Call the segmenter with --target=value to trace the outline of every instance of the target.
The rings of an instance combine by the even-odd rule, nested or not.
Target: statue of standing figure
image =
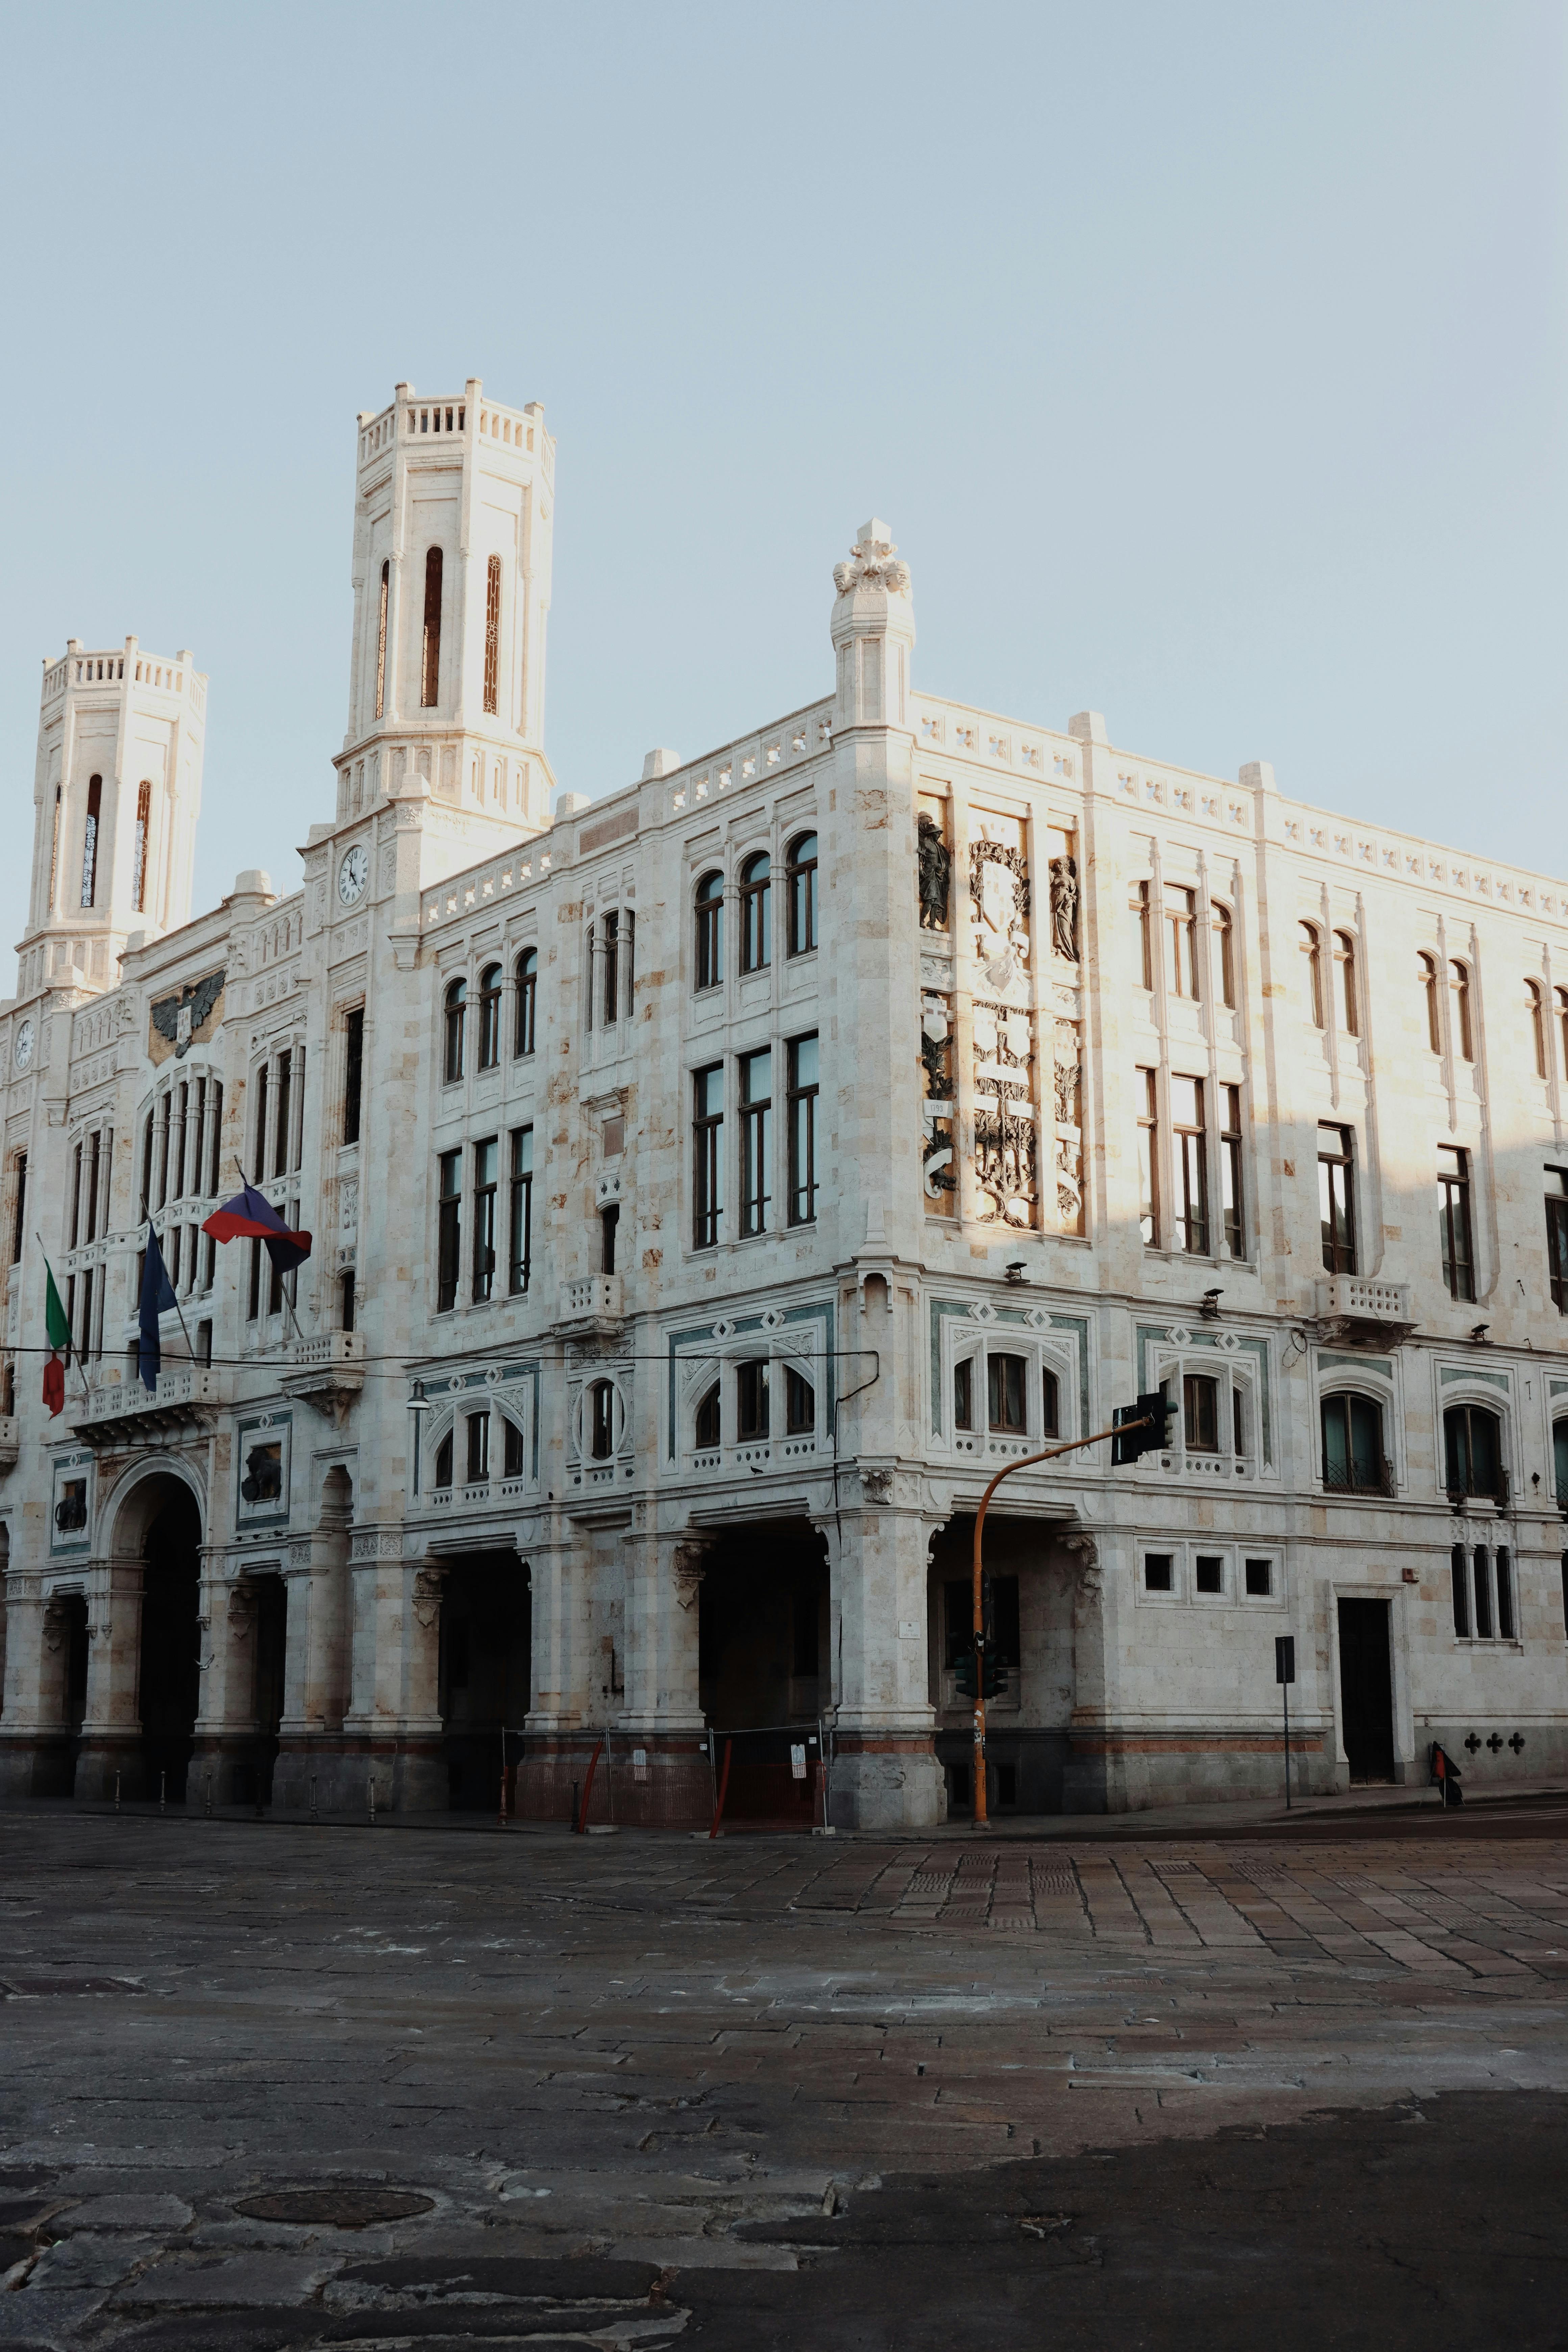
[[[918,817],[917,845],[919,870],[920,919],[922,929],[943,929],[947,928],[952,858],[938,825],[929,814],[922,812]]]
[[[1079,959],[1078,933],[1079,885],[1075,860],[1069,856],[1050,860],[1050,898],[1053,940],[1056,952],[1064,959],[1077,962]]]

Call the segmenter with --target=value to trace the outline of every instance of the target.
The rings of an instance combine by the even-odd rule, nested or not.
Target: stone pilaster
[[[942,1817],[942,1782],[933,1747],[935,1717],[928,1697],[927,1607],[929,1521],[918,1507],[918,1478],[887,1470],[861,1469],[859,1501],[842,1509],[842,1543],[835,1525],[825,1528],[830,1553],[837,1681],[831,1794],[834,1826],[898,1830],[929,1826]]]
[[[89,1656],[86,1704],[73,1788],[77,1797],[98,1801],[113,1798],[117,1780],[123,1799],[144,1796],[139,1705],[143,1562],[137,1556],[112,1556],[90,1564],[88,1580]]]
[[[5,1570],[6,1627],[5,1703],[0,1717],[0,1796],[26,1797],[58,1796],[70,1793],[70,1739],[65,1721],[66,1635],[63,1610],[44,1600],[39,1574],[12,1566]]]

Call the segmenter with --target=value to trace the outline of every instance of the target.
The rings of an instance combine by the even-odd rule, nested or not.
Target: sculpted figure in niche
[[[1050,864],[1050,894],[1053,941],[1056,952],[1065,960],[1079,961],[1078,919],[1079,888],[1075,860],[1068,856],[1051,859]]]
[[[921,813],[918,819],[918,844],[920,916],[921,928],[944,930],[947,927],[952,859],[936,822],[928,814]]]

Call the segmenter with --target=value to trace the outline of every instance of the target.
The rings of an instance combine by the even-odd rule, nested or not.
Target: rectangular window
[[[1455,1545],[1451,1551],[1451,1576],[1454,1630],[1457,1637],[1468,1639],[1469,1633],[1469,1612],[1466,1553],[1463,1545]]]
[[[955,1364],[953,1375],[953,1417],[955,1429],[968,1432],[973,1429],[973,1393],[972,1360],[963,1360]]]
[[[16,1192],[12,1240],[12,1264],[19,1263],[22,1257],[26,1228],[28,1156],[26,1151],[18,1153],[16,1162]]]
[[[1142,1069],[1137,1072],[1141,1231],[1145,1247],[1159,1246],[1159,1201],[1157,1075],[1153,1069]]]
[[[1145,880],[1133,885],[1129,903],[1133,929],[1133,969],[1135,982],[1146,990],[1152,990],[1153,979],[1152,965],[1150,908],[1150,883]]]
[[[1222,1207],[1226,1249],[1232,1259],[1245,1259],[1247,1253],[1244,1223],[1244,1200],[1242,1159],[1241,1090],[1238,1085],[1224,1085],[1221,1089],[1221,1101],[1225,1123],[1221,1135]]]
[[[1500,1547],[1495,1555],[1496,1591],[1498,1632],[1500,1640],[1513,1641],[1516,1637],[1516,1632],[1511,1559],[1509,1549]]]
[[[69,1248],[74,1250],[78,1247],[79,1235],[82,1163],[82,1143],[79,1140],[73,1148],[71,1161],[71,1204],[69,1223]]]
[[[1173,1076],[1171,1080],[1173,1171],[1176,1192],[1176,1231],[1179,1245],[1189,1254],[1208,1255],[1209,1241],[1206,1139],[1205,1122],[1205,1090],[1203,1079]]]
[[[1183,1378],[1184,1443],[1188,1451],[1214,1454],[1218,1453],[1218,1382],[1214,1377],[1198,1374],[1186,1374]]]
[[[1196,1555],[1194,1560],[1194,1588],[1197,1592],[1213,1595],[1222,1595],[1224,1588],[1224,1556]]]
[[[1244,1390],[1238,1385],[1233,1385],[1231,1391],[1233,1449],[1237,1457],[1245,1457],[1247,1451],[1246,1441],[1246,1402]]]
[[[390,566],[387,559],[382,565],[379,593],[374,716],[379,720],[384,714],[384,701]]]
[[[343,1273],[341,1279],[340,1311],[340,1328],[346,1334],[352,1334],[355,1328],[356,1297],[356,1278],[354,1270],[351,1268]]]
[[[467,1479],[469,1484],[484,1483],[489,1479],[489,1428],[490,1417],[488,1412],[469,1413],[467,1417]]]
[[[1164,890],[1165,914],[1170,950],[1170,987],[1172,995],[1193,1000],[1198,996],[1198,964],[1196,948],[1196,895],[1194,890],[1167,886]]]
[[[460,1218],[462,1151],[455,1149],[439,1155],[439,1177],[437,1276],[437,1312],[448,1311],[455,1306],[459,1277],[460,1257]]]
[[[771,1201],[772,1124],[772,1052],[766,1048],[742,1056],[739,1063],[741,1086],[741,1145],[742,1233],[748,1237],[766,1231]]]
[[[1026,1430],[1025,1359],[1013,1354],[989,1353],[986,1361],[988,1423],[992,1433],[1021,1435]]]
[[[286,1048],[278,1057],[277,1097],[273,1174],[276,1179],[288,1172],[290,1164],[289,1154],[292,1055]]]
[[[600,1213],[601,1232],[601,1272],[606,1276],[614,1276],[616,1270],[616,1249],[619,1215],[619,1204],[612,1203],[603,1208]]]
[[[768,1366],[765,1360],[750,1360],[737,1365],[737,1436],[742,1443],[763,1440],[769,1433]]]
[[[810,1382],[791,1366],[785,1369],[786,1434],[809,1434],[815,1428],[815,1391]]]
[[[1355,1274],[1356,1269],[1353,1181],[1353,1141],[1352,1129],[1337,1126],[1320,1125],[1318,1162],[1322,1263],[1328,1273]]]
[[[509,1479],[519,1478],[524,1475],[524,1436],[522,1429],[510,1418],[503,1420],[503,1475]]]
[[[1143,1567],[1145,1590],[1152,1592],[1171,1593],[1173,1589],[1173,1555],[1149,1554],[1144,1556]]]
[[[1247,1559],[1245,1563],[1245,1588],[1247,1597],[1268,1597],[1272,1591],[1272,1561],[1266,1559]]]
[[[1475,1633],[1479,1639],[1492,1638],[1493,1628],[1489,1564],[1486,1546],[1477,1546],[1473,1555],[1473,1585],[1475,1607]]]
[[[255,1322],[259,1315],[261,1243],[258,1237],[252,1237],[250,1244],[247,1287],[247,1320]],[[140,1274],[137,1286],[140,1291]]]
[[[509,1290],[513,1295],[521,1295],[529,1289],[531,1266],[533,1129],[530,1126],[510,1131],[509,1255]]]
[[[1473,1302],[1476,1297],[1470,1209],[1470,1183],[1468,1150],[1458,1147],[1438,1147],[1438,1181],[1440,1231],[1444,1280],[1455,1300]]]
[[[358,1143],[361,1134],[364,1012],[363,1007],[349,1011],[345,1023],[345,1081],[342,1141],[346,1144]]]
[[[699,1248],[714,1245],[719,1239],[722,1208],[723,1065],[717,1064],[693,1073],[693,1181],[694,1245]]]
[[[817,1108],[819,1076],[818,1036],[814,1033],[788,1044],[789,1193],[789,1223],[793,1225],[815,1221],[817,1211]]]
[[[1551,1169],[1547,1172],[1549,1189],[1545,1204],[1551,1297],[1560,1312],[1568,1313],[1568,1171]]]
[[[499,1139],[479,1139],[473,1146],[474,1162],[472,1297],[475,1303],[484,1303],[492,1297],[496,1265],[496,1229],[499,1168]]]
[[[536,950],[527,950],[519,959],[517,966],[517,996],[514,1053],[519,1057],[531,1055],[535,1052],[538,968]]]
[[[97,1237],[99,1200],[100,1187],[103,1137],[101,1130],[94,1130],[89,1140],[88,1181],[86,1201],[86,1242],[91,1244]]]
[[[603,1023],[605,1027],[615,1027],[618,1017],[619,995],[619,913],[612,910],[603,917],[603,950],[602,992]]]

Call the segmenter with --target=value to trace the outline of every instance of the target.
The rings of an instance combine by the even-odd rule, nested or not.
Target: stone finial
[[[674,772],[681,764],[678,751],[667,747],[658,747],[646,753],[642,772],[642,781],[649,781]]]
[[[1070,737],[1079,740],[1104,744],[1110,742],[1104,715],[1095,710],[1086,710],[1073,715],[1068,722],[1068,731]]]
[[[557,794],[554,812],[557,818],[567,818],[574,816],[591,805],[589,795],[569,791],[563,791]]]
[[[1241,786],[1259,791],[1269,792],[1278,790],[1272,763],[1265,761],[1253,761],[1242,764],[1238,772],[1238,781]]]
[[[269,898],[275,895],[269,875],[263,869],[242,869],[236,877],[232,896],[237,897],[254,895]]]
[[[873,517],[862,525],[848,562],[837,563],[833,570],[837,593],[846,595],[863,586],[908,596],[912,589],[909,565],[897,558],[889,526]]]

